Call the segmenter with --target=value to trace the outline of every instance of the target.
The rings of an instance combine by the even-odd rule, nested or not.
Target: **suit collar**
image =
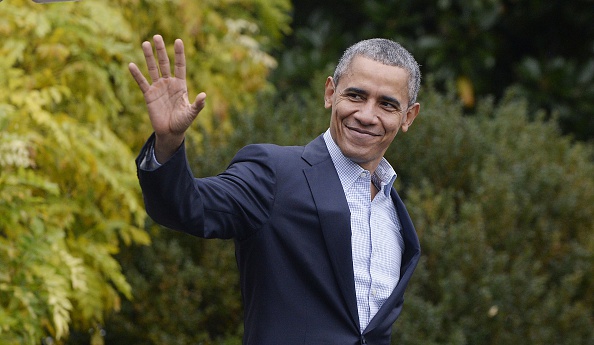
[[[322,162],[330,159],[330,156],[323,138],[323,135],[320,135],[304,147],[304,151],[302,157],[307,163],[313,166]]]

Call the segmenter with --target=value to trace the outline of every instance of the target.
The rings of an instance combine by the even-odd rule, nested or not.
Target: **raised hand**
[[[129,69],[144,95],[151,123],[155,132],[156,139],[154,148],[157,161],[164,163],[179,147],[184,139],[186,131],[199,113],[204,107],[206,94],[202,92],[197,95],[193,103],[189,103],[186,81],[186,63],[183,42],[179,39],[175,40],[174,46],[175,58],[174,76],[171,76],[171,69],[163,38],[156,34],[153,38],[158,61],[158,66],[155,60],[151,43],[147,41],[143,42],[142,47],[152,84],[149,83],[135,63],[129,63]]]

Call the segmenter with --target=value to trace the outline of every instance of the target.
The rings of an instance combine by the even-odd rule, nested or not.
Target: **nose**
[[[356,112],[355,117],[361,124],[367,126],[375,124],[377,121],[376,110],[372,102],[366,102],[361,105],[360,109]]]

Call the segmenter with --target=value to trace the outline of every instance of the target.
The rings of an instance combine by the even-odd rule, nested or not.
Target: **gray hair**
[[[387,39],[375,38],[361,41],[353,45],[346,50],[340,60],[334,72],[333,79],[337,86],[341,77],[348,69],[355,56],[361,56],[366,57],[386,65],[399,67],[404,69],[408,74],[408,88],[409,106],[415,103],[420,87],[421,73],[418,64],[412,55],[398,43]]]

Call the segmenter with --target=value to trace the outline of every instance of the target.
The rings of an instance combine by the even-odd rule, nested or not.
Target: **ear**
[[[403,117],[403,122],[401,126],[403,132],[407,132],[409,128],[419,113],[420,109],[420,103],[416,103],[410,107],[409,108],[404,118]]]
[[[324,105],[326,109],[331,108],[333,103],[333,96],[335,92],[335,88],[333,78],[330,76],[328,76],[325,85],[324,101]]]

